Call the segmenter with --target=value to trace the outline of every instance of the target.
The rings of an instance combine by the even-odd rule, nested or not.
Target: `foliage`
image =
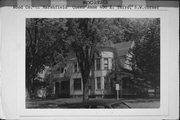
[[[45,66],[51,66],[56,63],[63,60],[63,57],[65,52],[63,51],[65,46],[64,45],[62,41],[65,39],[65,34],[63,31],[66,29],[63,23],[64,21],[61,19],[47,19],[43,18],[41,19],[35,18],[31,18],[26,20],[26,87],[27,89],[31,94],[31,90],[33,90],[33,82],[35,78],[36,78],[38,73],[44,70]]]
[[[126,38],[125,37],[126,33],[125,32],[129,33],[129,32],[126,28],[122,26],[121,19],[114,19],[88,18],[81,18],[79,19],[67,19],[67,24],[66,24],[68,29],[67,31],[68,37],[66,42],[70,45],[71,48],[76,54],[77,59],[81,73],[83,81],[83,100],[87,100],[88,98],[88,88],[90,81],[90,72],[93,68],[95,54],[99,55],[98,54],[98,45],[101,45],[106,43],[107,41],[118,42],[124,41]]]
[[[114,43],[119,43],[125,41],[135,41],[137,46],[133,50],[134,60],[133,58],[132,63],[138,67],[138,69],[142,70],[144,75],[150,74],[155,75],[160,70],[156,67],[159,63],[159,58],[157,58],[160,53],[158,53],[159,49],[159,33],[158,20],[150,19],[138,19],[116,18],[112,19],[108,18],[70,18],[64,19],[58,18],[54,19],[42,18],[30,18],[26,20],[26,86],[27,90],[31,93],[33,82],[36,77],[37,77],[38,73],[44,70],[47,65],[51,67],[60,62],[66,62],[66,56],[69,51],[75,52],[81,73],[83,81],[84,89],[84,100],[87,99],[87,91],[90,78],[90,72],[93,68],[95,54],[99,55],[98,54],[97,46],[106,42],[107,41],[111,41]],[[121,68],[116,64],[116,70],[121,72]]]
[[[119,22],[117,20],[117,27],[119,23],[119,25],[121,25],[124,35],[121,40],[115,39],[117,40],[113,43],[118,43],[124,41],[134,41],[135,44],[134,47],[129,49],[128,54],[130,54],[123,59],[125,59],[129,60],[130,64],[128,65],[130,65],[132,69],[126,69],[121,65],[125,63],[120,63],[120,59],[117,54],[116,54],[114,62],[114,68],[107,76],[108,78],[112,80],[116,83],[123,84],[121,76],[123,75],[127,75],[128,79],[131,81],[127,84],[129,84],[136,89],[142,90],[152,86],[157,87],[161,86],[160,85],[160,19],[155,18],[155,19],[136,19],[132,18],[134,19],[120,19]]]
[[[150,86],[155,88],[155,93],[158,86],[159,88],[160,84],[160,23],[159,19],[155,19],[152,23],[144,32],[144,34],[141,39],[137,40],[136,39],[135,46],[132,51],[133,57],[132,61],[134,65],[133,70],[134,71],[140,70],[141,72],[141,74],[137,75],[135,73],[135,78],[143,78],[144,80],[143,82],[147,84],[150,83]]]
[[[97,30],[97,26],[99,22],[99,20],[97,19],[91,19],[85,18],[87,19],[68,19],[67,26],[68,26],[68,30],[67,32],[69,37],[68,37],[67,41],[71,48],[76,54],[77,59],[79,67],[81,72],[83,83],[83,100],[87,100],[88,98],[88,89],[90,77],[90,72],[92,69],[94,62],[95,53],[97,53],[97,51],[96,47],[97,43],[101,41],[100,37]]]

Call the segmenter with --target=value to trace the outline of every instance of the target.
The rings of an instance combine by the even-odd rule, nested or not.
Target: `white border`
[[[14,73],[17,78],[14,78],[16,82],[14,90],[17,88],[17,92],[15,92],[17,95],[17,106],[16,104],[17,114],[13,116],[15,116],[18,118],[50,118],[58,118],[69,117],[67,118],[76,117],[107,117],[105,118],[111,117],[120,118],[118,117],[127,118],[125,117],[135,118],[139,117],[146,118],[151,117],[153,118],[158,117],[160,118],[169,116],[169,105],[171,105],[169,101],[169,92],[173,93],[169,88],[170,85],[172,90],[174,85],[170,81],[169,71],[173,69],[172,67],[171,58],[167,57],[167,52],[169,56],[172,48],[169,44],[168,38],[173,36],[169,34],[168,28],[171,28],[168,26],[169,20],[168,15],[168,11],[164,10],[154,11],[130,11],[126,10],[122,11],[114,10],[102,10],[98,11],[92,10],[59,10],[61,11],[53,10],[37,10],[39,11],[13,10],[4,8],[4,13],[7,13],[10,17],[4,17],[4,21],[8,22],[4,25],[6,33],[8,30],[11,36],[5,37],[3,38],[10,39],[14,39],[15,43],[12,50],[16,49],[14,57],[15,61],[14,63],[16,68],[14,68],[18,71]],[[110,110],[104,109],[100,110],[94,109],[53,109],[26,109],[25,106],[25,19],[28,18],[80,18],[112,18],[161,18],[161,37],[160,35],[161,41],[161,86],[160,93],[161,91],[160,98],[161,98],[160,103],[160,109],[125,109],[127,110],[117,109]],[[173,81],[177,83],[177,77]],[[10,22],[11,28],[7,27]],[[175,103],[178,104],[176,100]],[[175,106],[174,104],[171,106]],[[177,46],[174,47],[177,48]],[[177,88],[177,86],[174,87]]]
[[[146,12],[136,11],[130,11],[132,12],[126,11],[122,12],[116,11],[107,11],[103,10],[105,11],[99,11],[97,14],[97,11],[78,11],[78,15],[76,11],[62,11],[58,13],[59,12],[51,11],[34,11],[22,12],[18,14],[21,16],[18,16],[19,20],[17,21],[21,22],[17,25],[19,26],[18,35],[18,39],[20,46],[25,46],[25,34],[21,34],[25,32],[25,18],[45,18],[43,17],[52,18],[67,18],[72,17],[72,18],[76,17],[81,18],[87,17],[89,18],[93,17],[104,18],[119,18],[123,17],[130,18],[128,17],[143,18],[152,18],[154,17],[161,18],[161,39],[165,40],[166,41],[161,42],[161,46],[162,44],[161,50],[166,52],[161,53],[161,62],[163,63],[167,63],[166,58],[165,60],[166,55],[164,53],[168,52],[167,45],[166,40],[167,42],[167,37],[165,32],[167,32],[165,28],[167,28],[166,25],[167,21],[165,21],[165,13],[164,11],[156,12],[148,12],[148,17],[147,14],[147,10]],[[24,109],[25,107],[24,101],[25,95],[23,87],[19,87],[17,88],[21,88],[21,96],[20,101],[21,101],[19,105],[23,107],[21,109],[22,111],[23,109],[22,114],[27,115],[50,116],[54,115],[65,116],[63,115],[70,116],[68,115],[77,116],[90,116],[95,115],[106,116],[117,116],[122,115],[120,116],[138,115],[138,114],[142,116],[143,115],[167,115],[168,102],[168,98],[167,94],[164,93],[169,91],[168,90],[168,85],[167,87],[168,79],[167,81],[168,76],[164,76],[168,74],[167,70],[167,66],[161,65],[161,74],[161,78],[165,80],[161,81],[161,105],[160,109],[143,109],[121,110],[123,109],[117,110],[105,110],[107,109],[99,110],[93,110],[85,109],[80,112],[79,111],[81,110],[65,109],[37,109],[33,110],[31,109]],[[25,85],[24,78],[25,80],[25,66],[24,62],[25,54],[25,47],[23,47],[21,51],[22,52],[18,54],[18,66],[22,66],[23,67],[18,67],[21,74],[17,77],[21,82],[20,81],[21,86]],[[163,34],[162,32],[164,32],[164,36]]]

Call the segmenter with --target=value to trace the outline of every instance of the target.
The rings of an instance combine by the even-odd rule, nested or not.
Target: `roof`
[[[100,51],[113,51],[114,47],[116,51],[118,55],[118,56],[122,56],[126,55],[130,47],[131,49],[133,42],[132,41],[124,42],[113,44],[112,42],[108,41],[106,42],[105,42],[102,44],[97,44],[97,49]],[[76,59],[76,56],[74,52],[72,51],[70,51],[67,56],[67,59],[72,60]]]
[[[74,51],[73,53],[72,49],[68,54],[66,58],[68,60],[72,60],[76,59],[76,55]]]
[[[134,42],[130,41],[128,42],[123,42],[114,44],[114,48],[115,48],[118,56],[125,56],[130,48],[132,47],[132,43]]]
[[[132,41],[127,41],[129,42],[123,42],[114,44],[114,47],[120,49],[130,48],[132,43]]]
[[[102,41],[101,43],[97,43],[97,46],[100,47],[113,47],[114,45],[112,41],[108,40],[106,41]]]

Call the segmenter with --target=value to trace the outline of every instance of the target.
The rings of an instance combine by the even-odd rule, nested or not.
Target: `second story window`
[[[96,70],[100,70],[101,69],[101,65],[100,58],[97,58],[96,61]]]
[[[78,63],[76,62],[74,62],[74,72],[79,72]]]
[[[108,70],[108,58],[104,58],[104,70]]]

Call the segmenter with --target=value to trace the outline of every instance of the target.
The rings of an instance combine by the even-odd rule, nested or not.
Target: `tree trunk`
[[[83,83],[83,101],[88,101],[89,100],[88,91],[88,86],[87,82],[85,83]]]

